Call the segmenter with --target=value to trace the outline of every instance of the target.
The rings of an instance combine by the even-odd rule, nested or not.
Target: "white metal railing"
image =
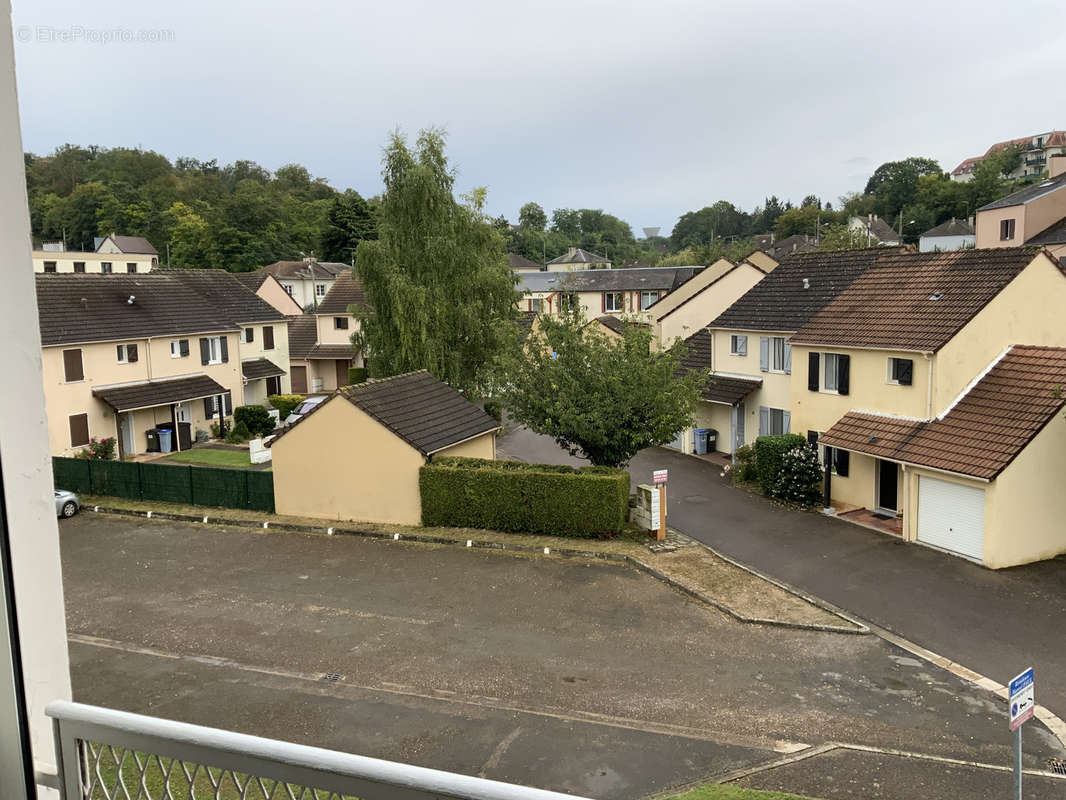
[[[574,796],[232,732],[77,703],[56,700],[45,709],[53,719],[61,800],[356,800],[418,800],[454,798],[469,800],[575,800]]]

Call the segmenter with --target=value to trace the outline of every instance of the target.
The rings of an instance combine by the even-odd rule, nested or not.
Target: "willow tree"
[[[484,386],[492,360],[513,341],[515,302],[520,298],[506,260],[503,237],[491,224],[483,210],[484,190],[477,190],[461,202],[453,194],[455,172],[447,164],[443,131],[430,129],[420,132],[413,150],[399,133],[392,134],[383,159],[384,190],[378,220],[378,240],[361,242],[356,252],[356,273],[363,285],[367,306],[351,308],[361,323],[352,341],[364,353],[370,377],[384,377],[422,368],[459,389],[478,390]]]

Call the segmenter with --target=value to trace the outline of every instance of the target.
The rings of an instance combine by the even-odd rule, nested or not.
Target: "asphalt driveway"
[[[952,556],[815,513],[800,513],[780,508],[762,498],[734,488],[713,464],[663,448],[654,448],[639,453],[630,466],[634,483],[650,483],[652,469],[669,468],[669,524],[731,557],[837,605],[1004,684],[1030,664],[1036,667],[1038,701],[1066,719],[1066,638],[1061,634],[1066,614],[1066,558],[994,572]],[[533,462],[578,463],[551,440],[520,428],[499,439],[500,455]]]
[[[782,753],[835,740],[878,751],[897,749],[992,764],[1010,763],[1003,703],[959,679],[913,658],[877,637],[786,630],[742,624],[688,599],[640,572],[612,564],[360,539],[226,528],[87,513],[60,526],[73,682],[76,700],[272,737],[598,797],[628,798],[772,760]],[[1027,763],[1035,768],[1064,751],[1036,722],[1025,730]],[[822,793],[825,798],[890,797],[858,786],[864,793]],[[922,796],[954,798],[954,788],[933,783]]]

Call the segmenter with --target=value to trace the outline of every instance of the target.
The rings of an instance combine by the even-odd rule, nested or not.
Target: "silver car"
[[[64,490],[54,490],[56,512],[58,517],[68,518],[74,516],[80,508],[80,501],[78,497],[75,493]]]

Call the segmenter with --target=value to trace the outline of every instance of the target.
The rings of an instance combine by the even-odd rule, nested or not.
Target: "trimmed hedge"
[[[756,475],[761,489],[766,496],[771,496],[782,468],[782,459],[785,453],[797,447],[807,444],[806,438],[799,434],[785,434],[762,436],[758,437],[755,442]]]
[[[619,534],[627,518],[630,480],[625,470],[602,467],[572,467],[444,456],[420,468],[419,480],[423,525],[432,526],[480,528],[511,532],[586,538],[595,538]]]
[[[348,384],[353,385],[362,383],[367,380],[367,369],[364,367],[350,367],[348,370]]]
[[[270,395],[267,400],[273,407],[279,411],[280,420],[284,421],[295,408],[306,399],[304,395],[294,394],[282,394],[280,395]]]

